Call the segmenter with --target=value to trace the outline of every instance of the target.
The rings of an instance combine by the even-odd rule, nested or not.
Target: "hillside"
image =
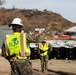
[[[46,27],[48,23],[53,22],[57,22],[60,24],[56,25],[52,25],[50,31],[54,31],[54,30],[58,32],[58,33],[62,33],[64,30],[76,25],[76,24],[69,21],[60,15],[60,14],[52,12],[53,11],[48,11],[46,10],[42,11],[35,9],[18,9],[14,8],[10,9],[0,8],[0,25],[7,25],[11,23],[12,19],[16,17],[20,17],[22,19],[25,26],[24,30],[27,31],[31,30],[31,31],[35,29],[35,28],[39,28]]]

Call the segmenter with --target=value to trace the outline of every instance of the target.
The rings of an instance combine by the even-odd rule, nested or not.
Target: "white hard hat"
[[[12,22],[9,26],[9,27],[13,25],[18,25],[23,27],[24,26],[22,20],[19,18],[14,18]]]

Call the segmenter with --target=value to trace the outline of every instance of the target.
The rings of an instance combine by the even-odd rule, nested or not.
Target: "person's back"
[[[12,26],[13,32],[14,33],[12,33],[6,38],[5,43],[5,49],[6,57],[9,61],[11,66],[11,75],[32,75],[32,67],[31,63],[27,58],[28,55],[26,41],[26,33],[21,33],[23,25],[21,21],[23,21],[21,19],[17,18],[15,18],[11,24],[8,26]]]

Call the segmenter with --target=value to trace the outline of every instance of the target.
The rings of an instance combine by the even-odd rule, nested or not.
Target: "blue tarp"
[[[76,36],[76,34],[71,35],[74,36]]]

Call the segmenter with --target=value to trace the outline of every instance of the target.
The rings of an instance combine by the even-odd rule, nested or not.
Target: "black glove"
[[[9,60],[11,59],[11,58],[16,56],[15,52],[13,55],[10,55],[5,58]]]

